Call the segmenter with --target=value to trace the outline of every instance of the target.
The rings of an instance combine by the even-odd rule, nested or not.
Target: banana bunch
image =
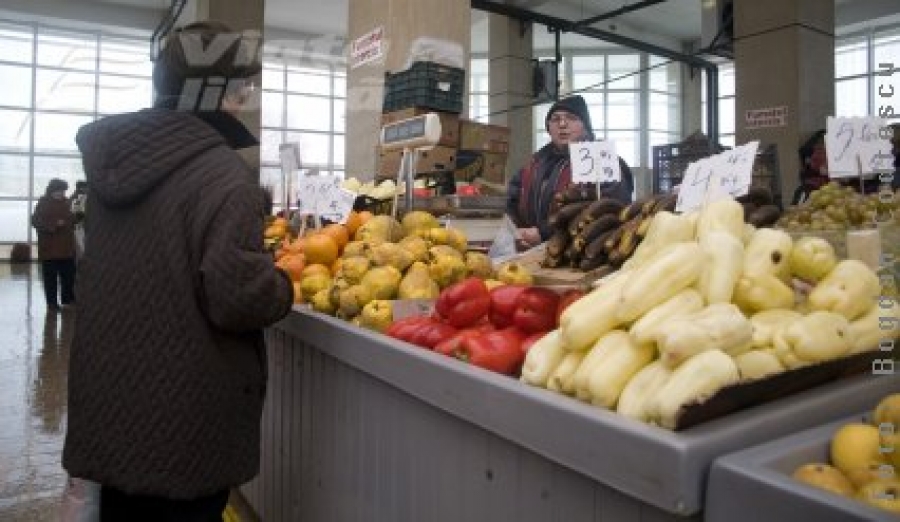
[[[584,247],[584,253],[579,267],[583,270],[591,270],[603,267],[610,272],[614,271],[620,267],[630,258],[646,235],[654,216],[659,212],[674,210],[677,196],[670,194],[662,194],[643,198],[621,209],[618,216],[619,226],[594,239]]]
[[[555,196],[548,222],[555,231],[547,245],[547,256],[544,262],[544,267],[553,268],[568,266],[574,268],[580,268],[583,261],[585,252],[588,246],[608,236],[620,226],[619,216],[625,205],[621,202],[610,197],[602,196],[598,199],[593,190],[585,189],[584,185],[574,185],[565,191]]]

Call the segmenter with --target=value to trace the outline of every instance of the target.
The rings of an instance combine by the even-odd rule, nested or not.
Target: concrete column
[[[383,101],[385,72],[397,72],[404,69],[409,59],[412,43],[423,36],[457,45],[462,49],[463,67],[468,70],[471,25],[470,2],[466,0],[352,0],[349,4],[347,45],[351,48],[355,40],[379,27],[383,28],[383,57],[356,67],[352,58],[348,60],[346,119],[346,175],[366,180],[372,178],[376,169],[376,148],[381,127],[381,114]]]
[[[702,109],[702,96],[703,70],[683,64],[679,67],[681,71],[681,139],[685,138],[696,132],[701,131],[705,115]],[[687,54],[695,51],[694,46],[686,45],[683,50]]]
[[[800,166],[796,149],[816,130],[825,128],[827,116],[834,114],[834,2],[819,0],[734,0],[734,11],[736,95],[736,144],[759,139],[762,146],[777,143],[782,184],[782,196],[787,204],[799,180]],[[747,110],[771,108],[787,107],[787,118],[783,125],[749,129],[744,115]]]
[[[491,116],[489,123],[510,127],[510,146],[507,163],[505,180],[509,179],[512,173],[523,166],[534,150],[534,128],[532,104],[534,100],[532,96],[532,64],[533,50],[532,25],[497,14],[489,14],[489,111],[493,113],[503,111],[502,113]]]

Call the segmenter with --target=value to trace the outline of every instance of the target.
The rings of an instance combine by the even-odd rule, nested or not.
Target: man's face
[[[548,129],[552,143],[558,147],[562,147],[574,142],[582,141],[586,134],[584,125],[581,119],[576,115],[564,110],[556,110],[550,117],[548,121]]]

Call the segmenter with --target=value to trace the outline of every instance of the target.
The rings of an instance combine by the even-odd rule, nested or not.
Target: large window
[[[631,166],[650,167],[652,145],[676,141],[680,133],[680,120],[679,101],[680,93],[679,66],[666,60],[639,53],[616,52],[602,53],[564,52],[559,74],[562,81],[561,97],[571,94],[580,94],[587,102],[595,137],[614,141],[619,155]],[[551,103],[534,106],[535,144],[539,148],[550,141],[544,125],[544,118]]]
[[[836,77],[835,96],[835,111],[837,116],[854,116],[877,115],[888,106],[892,106],[895,114],[900,115],[900,44],[900,27],[894,27],[871,30],[865,33],[845,36],[836,39],[835,72]]]
[[[273,57],[282,53],[267,52],[262,77],[261,184],[272,188],[276,206],[283,205],[279,146],[284,143],[299,143],[301,157],[301,170],[315,170],[322,174],[344,175],[345,161],[345,136],[346,74],[344,64]]]
[[[79,127],[106,115],[137,110],[149,106],[152,100],[151,63],[149,59],[149,34],[144,38],[111,34],[100,31],[71,30],[43,25],[0,20],[0,82],[4,94],[0,99],[0,188],[0,244],[36,240],[29,223],[31,211],[50,179],[55,177],[67,180],[72,189],[76,181],[84,177],[81,160],[74,139]]]

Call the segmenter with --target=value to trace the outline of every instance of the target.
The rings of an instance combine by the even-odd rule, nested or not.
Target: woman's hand
[[[528,249],[538,245],[541,243],[541,238],[539,230],[535,227],[531,227],[529,228],[521,228],[517,229],[517,246],[522,249]]]

